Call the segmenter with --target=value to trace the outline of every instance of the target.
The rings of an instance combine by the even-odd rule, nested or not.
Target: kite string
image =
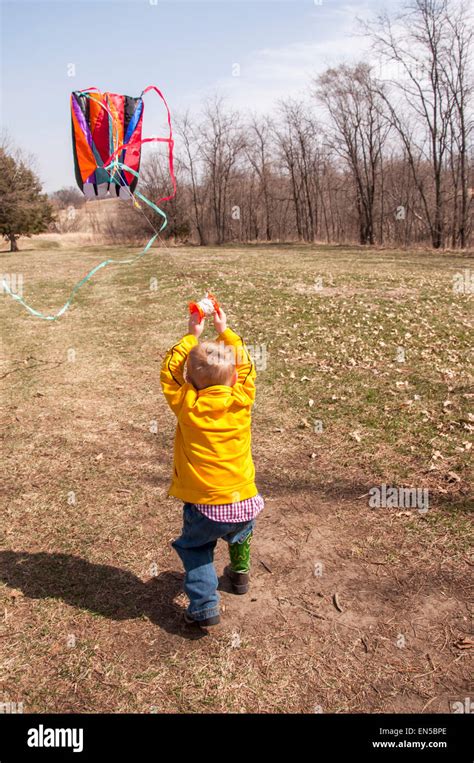
[[[132,258],[127,260],[120,260],[108,259],[103,261],[90,270],[81,280],[76,283],[72,290],[68,299],[61,309],[55,315],[45,315],[41,312],[36,310],[29,305],[17,294],[13,293],[4,279],[2,284],[3,288],[14,300],[19,302],[31,314],[42,319],[52,321],[57,319],[63,315],[70,306],[77,291],[100,269],[110,264],[131,264],[146,254],[156,239],[160,235],[157,232],[148,242],[143,250],[139,254]]]
[[[153,88],[162,99],[166,107],[169,127],[169,138],[154,137],[142,139],[139,144],[151,142],[168,142],[168,158],[170,175],[174,192],[168,196],[160,198],[156,204],[136,190],[135,195],[165,219],[158,232],[151,220],[146,216],[141,206],[136,202],[124,176],[120,171],[129,172],[138,178],[138,173],[120,161],[116,157],[120,152],[128,147],[128,143],[121,146],[103,163],[102,167],[107,173],[111,182],[113,182],[113,176],[117,174],[124,182],[123,188],[127,189],[132,200],[154,231],[154,235],[150,238],[142,251],[138,253],[135,257],[123,260],[116,260],[111,258],[104,260],[94,267],[81,279],[75,284],[68,298],[62,308],[55,315],[48,315],[36,310],[25,302],[22,297],[12,291],[6,281],[2,278],[2,290],[7,293],[13,299],[21,304],[29,313],[41,319],[52,321],[56,320],[64,314],[69,308],[77,291],[101,269],[110,264],[131,264],[145,255],[158,237],[161,241],[160,234],[168,224],[167,215],[158,206],[159,202],[171,200],[176,194],[176,180],[174,172],[173,153],[174,143],[172,135],[171,117],[169,107],[162,93],[154,86],[149,86],[142,92],[142,96]],[[114,146],[118,143],[118,126],[114,125],[116,120],[108,108],[101,101],[97,101],[101,107],[105,109],[112,121],[112,128],[116,127],[116,140]],[[78,91],[90,98],[88,92],[95,90],[99,92],[97,88],[88,88],[88,91]],[[115,167],[112,175],[108,171],[111,166]]]

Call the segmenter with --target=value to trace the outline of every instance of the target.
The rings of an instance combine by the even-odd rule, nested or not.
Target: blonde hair
[[[210,341],[205,341],[194,346],[187,357],[186,378],[192,385],[198,389],[203,389],[210,386],[217,385],[223,385],[230,386],[231,381],[235,370],[235,358],[232,346],[226,345],[222,342],[218,343]]]

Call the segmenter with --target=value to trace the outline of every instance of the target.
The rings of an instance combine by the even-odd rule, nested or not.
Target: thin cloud
[[[312,42],[298,42],[275,48],[264,48],[254,52],[241,62],[236,62],[240,68],[238,75],[218,79],[213,84],[194,95],[196,101],[200,101],[216,90],[226,96],[231,105],[237,108],[246,108],[262,112],[270,109],[276,100],[293,95],[302,95],[307,91],[313,77],[329,66],[335,66],[343,62],[349,63],[361,59],[367,60],[369,44],[363,37],[353,35],[350,22],[354,20],[353,9],[351,14],[345,14],[346,29],[342,28],[340,22],[336,26],[333,38]]]

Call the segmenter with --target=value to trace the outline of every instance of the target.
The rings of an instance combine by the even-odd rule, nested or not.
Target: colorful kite
[[[72,135],[76,177],[79,187],[88,199],[103,198],[108,194],[128,199],[136,195],[165,219],[160,231],[166,226],[167,218],[163,211],[158,208],[157,204],[172,199],[176,192],[176,183],[173,164],[173,141],[170,110],[162,93],[154,86],[148,86],[138,98],[105,92],[102,93],[96,88],[72,92],[71,100]],[[168,143],[168,155],[169,171],[173,189],[172,194],[161,198],[154,204],[134,190],[138,182],[142,143],[163,142]],[[162,100],[166,108],[170,135],[166,138],[160,137],[141,138],[144,107],[143,96],[151,90],[155,91]]]
[[[158,206],[161,202],[171,200],[176,194],[176,183],[173,164],[173,149],[174,145],[170,111],[162,92],[154,86],[148,86],[138,98],[98,91],[95,87],[71,93],[72,133],[76,180],[87,199],[102,198],[108,195],[132,200],[137,208],[142,209],[137,197],[164,219],[158,231],[152,226],[155,232],[141,252],[133,258],[125,260],[107,259],[95,266],[74,286],[67,301],[55,315],[46,315],[28,305],[21,296],[12,292],[6,281],[2,283],[3,290],[35,316],[50,321],[57,319],[66,312],[78,290],[100,269],[110,264],[131,264],[146,254],[167,223],[167,216]],[[163,142],[168,144],[168,163],[173,192],[153,202],[136,190],[139,176],[141,145],[152,142]],[[162,100],[166,108],[169,131],[168,137],[141,137],[144,107],[143,96],[151,90],[155,91]]]
[[[138,183],[138,177],[128,172],[110,172],[103,168],[109,163],[109,159],[122,144],[128,146],[120,151],[120,162],[128,166],[138,174],[140,165],[142,124],[143,120],[143,98],[89,91],[72,92],[71,99],[72,136],[76,180],[80,189],[88,199],[108,195],[129,198]]]

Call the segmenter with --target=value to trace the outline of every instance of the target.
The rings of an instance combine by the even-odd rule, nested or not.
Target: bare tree
[[[230,219],[229,198],[229,185],[232,171],[242,154],[245,144],[244,136],[239,126],[239,114],[227,111],[222,99],[216,97],[207,103],[205,109],[205,119],[202,129],[202,137],[200,145],[201,154],[204,160],[206,174],[209,182],[211,195],[211,203],[217,235],[217,241],[220,245],[225,241]]]
[[[180,159],[183,166],[188,175],[191,192],[192,207],[195,225],[198,236],[199,244],[203,247],[207,242],[205,231],[204,218],[203,212],[205,201],[206,188],[201,181],[200,164],[201,154],[199,141],[197,136],[200,130],[196,130],[192,122],[188,111],[182,118],[177,120],[176,127],[176,132],[179,136],[183,145],[183,151]]]
[[[462,2],[458,8],[446,5],[443,23],[445,32],[443,36],[443,54],[440,59],[444,84],[453,103],[449,128],[449,158],[453,187],[452,246],[466,247],[469,225],[469,208],[471,199],[469,189],[469,148],[473,138],[474,123],[472,115],[473,75],[470,67],[474,34],[473,16],[466,3]]]
[[[291,197],[293,201],[298,239],[312,241],[316,238],[318,224],[318,188],[320,169],[319,159],[318,128],[310,111],[308,105],[300,101],[291,99],[279,105],[279,111],[280,121],[275,126],[274,130],[281,161],[290,181]]]
[[[380,97],[369,66],[363,63],[352,67],[345,65],[328,69],[316,79],[315,94],[319,101],[324,104],[331,118],[331,126],[327,133],[327,142],[335,152],[349,167],[354,182],[359,225],[359,240],[361,244],[375,244],[375,209],[376,187],[381,161],[382,149],[389,129],[380,109]]]
[[[265,226],[266,241],[272,240],[272,206],[271,183],[272,168],[271,143],[271,134],[269,120],[268,118],[259,119],[254,115],[250,123],[249,138],[246,148],[246,156],[251,166],[258,178],[264,206]]]
[[[455,100],[453,92],[446,85],[447,49],[450,45],[450,33],[446,21],[454,4],[449,0],[410,0],[404,11],[393,19],[386,14],[381,15],[375,24],[365,26],[374,39],[374,47],[382,61],[396,67],[396,76],[389,79],[380,91],[389,112],[391,122],[401,138],[421,201],[434,249],[444,245],[445,229],[445,197],[444,176],[445,164],[448,148],[448,138],[452,123]],[[430,168],[433,193],[433,202],[430,187],[417,171],[417,167],[425,167],[426,162]]]
[[[187,189],[183,179],[183,168],[179,160],[175,164],[175,174],[178,191],[175,196],[164,204],[162,211],[166,214],[167,224],[163,232],[164,237],[174,237],[175,242],[189,239],[191,232],[191,225],[189,219],[189,205],[187,201]],[[170,191],[169,159],[158,151],[154,151],[143,164],[140,171],[139,188],[149,200],[161,207],[160,199]],[[157,214],[139,200],[137,204],[141,219],[137,225],[148,224],[154,231],[159,231],[164,219],[157,218]]]

